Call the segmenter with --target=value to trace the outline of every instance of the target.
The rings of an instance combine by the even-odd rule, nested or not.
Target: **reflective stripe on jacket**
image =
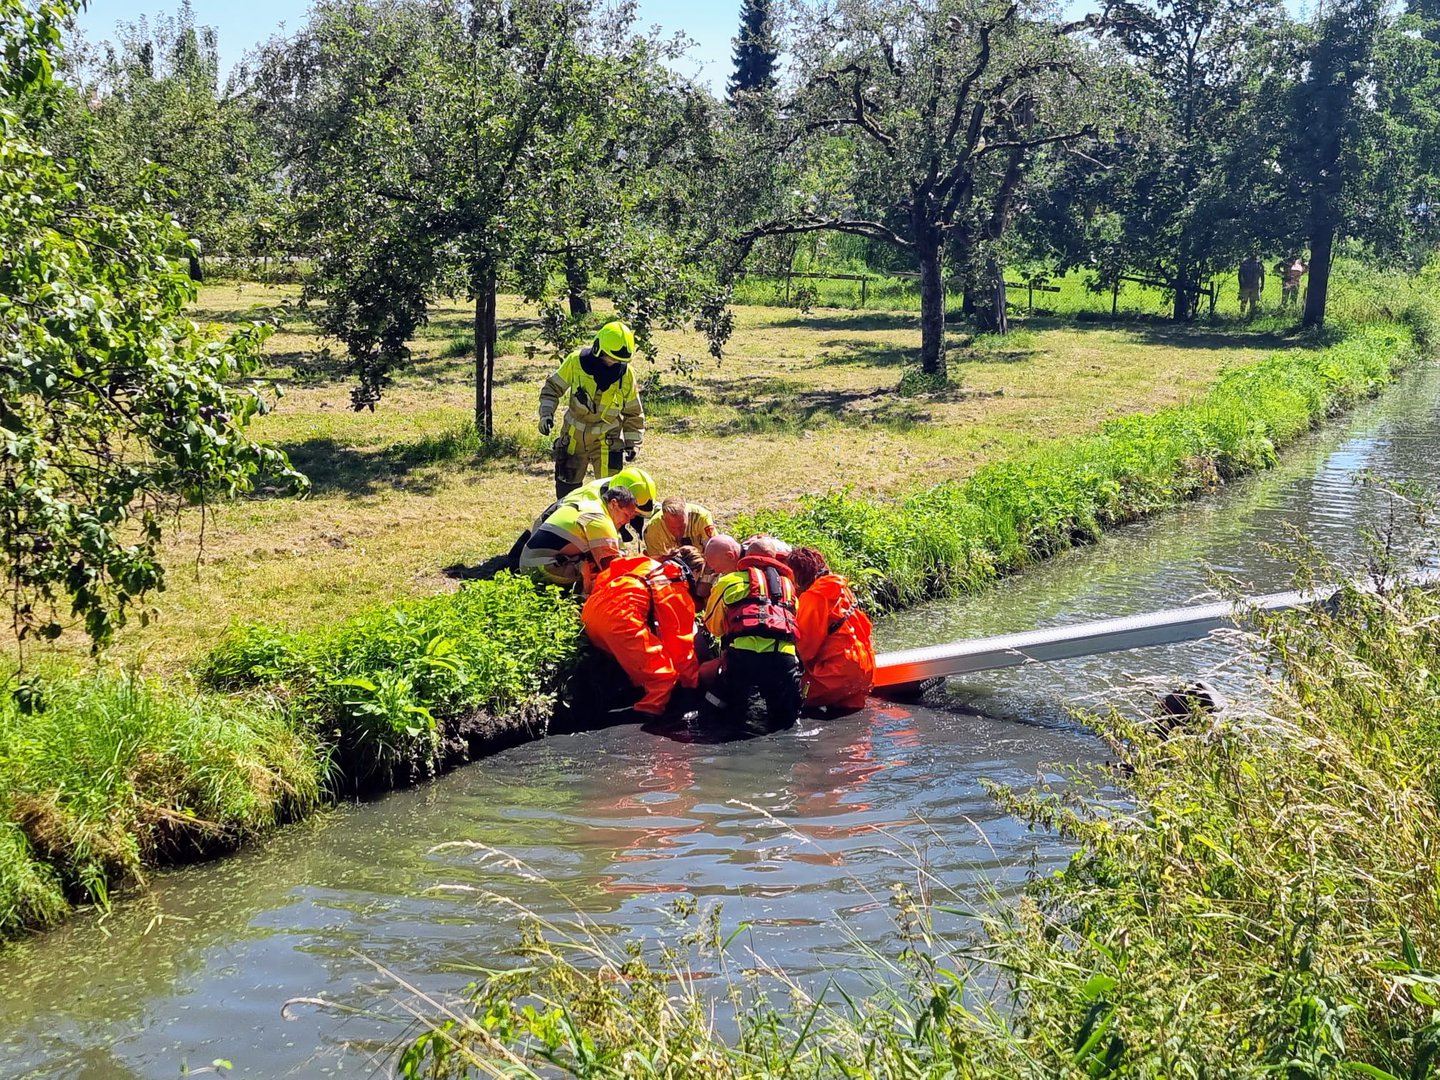
[[[581,360],[581,351],[577,350],[564,360],[557,370],[547,378],[540,392],[539,414],[542,418],[554,416],[562,399],[567,401],[563,421],[570,438],[569,449],[572,453],[585,446],[595,447],[604,442],[631,447],[639,446],[644,436],[644,413],[633,372],[628,365],[615,383],[600,391],[596,378],[584,370]]]
[[[587,556],[599,567],[620,554],[620,541],[618,532],[601,500],[586,498],[571,502],[563,501],[535,528],[520,554],[520,568],[528,569],[567,559],[574,561]]]

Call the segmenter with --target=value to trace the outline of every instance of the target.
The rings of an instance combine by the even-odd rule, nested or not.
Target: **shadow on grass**
[[[883,343],[858,343],[844,339],[831,338],[822,343],[823,355],[819,365],[826,366],[854,365],[876,367],[900,367],[918,362],[918,350],[913,348],[903,348]]]
[[[450,580],[465,581],[490,580],[503,570],[513,569],[509,553],[494,555],[480,563],[472,566],[458,563],[442,568],[441,573]]]
[[[845,314],[831,312],[821,315],[798,315],[768,323],[770,327],[849,332],[901,329],[912,330],[919,326],[919,314],[915,312],[886,312],[868,311]]]
[[[732,399],[726,402],[741,411],[739,416],[716,425],[712,433],[721,436],[741,434],[790,434],[803,432],[835,422],[858,427],[875,426],[904,430],[928,419],[912,400],[902,397],[891,387],[861,390],[812,390],[759,400]]]
[[[1334,335],[1302,333],[1297,325],[1276,323],[1270,320],[1261,320],[1257,326],[1238,320],[1219,320],[1187,324],[1177,324],[1165,317],[1081,318],[1037,315],[1023,320],[1022,326],[1027,330],[1126,331],[1145,343],[1172,347],[1217,350],[1236,348],[1286,349],[1291,348],[1321,348],[1334,344]]]
[[[324,348],[317,350],[292,350],[281,352],[267,352],[265,359],[266,378],[277,378],[300,386],[311,387],[337,384],[352,378],[346,368],[346,358],[343,353]]]
[[[409,442],[374,450],[344,446],[331,437],[320,437],[283,445],[294,467],[309,478],[315,495],[338,493],[357,498],[387,490],[401,490],[421,494],[433,494],[439,486],[443,475],[430,467],[453,462],[471,466],[495,460],[520,460],[528,448],[514,437],[502,436],[487,443],[476,434],[473,425],[466,424]]]

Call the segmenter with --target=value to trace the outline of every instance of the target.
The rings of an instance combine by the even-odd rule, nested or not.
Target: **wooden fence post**
[[[1114,282],[1112,288],[1112,319],[1118,316],[1118,296],[1120,284],[1118,276]]]
[[[868,277],[862,275],[861,280],[861,307],[865,308],[868,301]]]

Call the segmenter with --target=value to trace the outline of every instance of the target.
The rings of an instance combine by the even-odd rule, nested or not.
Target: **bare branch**
[[[1024,151],[1073,139],[1093,137],[1098,133],[1094,125],[1087,125],[1081,129],[1033,139],[1002,141],[987,144],[975,152],[977,156],[986,155],[1001,150],[1017,150]]]
[[[774,220],[760,224],[733,238],[731,242],[741,246],[747,252],[756,240],[768,236],[805,234],[820,231],[834,231],[857,235],[885,242],[905,250],[913,249],[913,243],[880,223],[861,219],[845,219],[839,218],[823,219],[814,216],[792,220]]]

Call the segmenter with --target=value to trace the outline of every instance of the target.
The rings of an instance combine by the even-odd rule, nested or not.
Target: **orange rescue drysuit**
[[[871,620],[857,605],[853,592],[845,578],[833,573],[818,578],[799,597],[797,615],[797,651],[804,671],[803,681],[806,705],[861,709],[873,684],[875,663]]]
[[[645,556],[626,556],[614,559],[597,578],[581,612],[582,623],[591,642],[615,658],[635,686],[646,692],[634,707],[637,712],[657,715],[663,712],[677,683],[691,689],[698,685],[699,665],[695,651],[696,607],[683,569],[675,563],[658,561]]]

